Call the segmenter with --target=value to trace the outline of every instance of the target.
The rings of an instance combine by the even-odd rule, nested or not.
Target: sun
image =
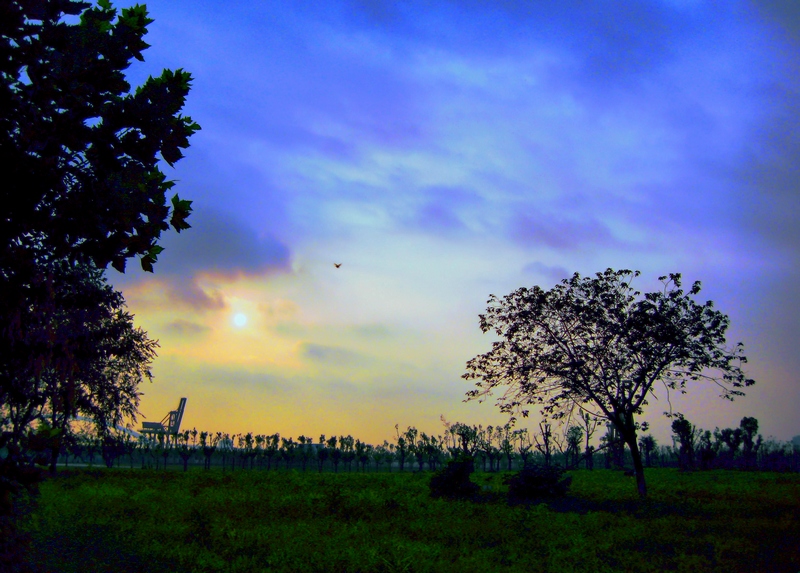
[[[233,320],[234,324],[238,327],[244,327],[247,322],[247,316],[242,313],[238,313],[234,315]]]

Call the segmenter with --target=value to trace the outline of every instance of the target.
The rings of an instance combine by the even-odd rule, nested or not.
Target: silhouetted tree
[[[272,459],[279,453],[280,436],[279,432],[274,434],[266,437],[265,446],[265,455],[267,459],[267,470],[271,470]]]
[[[485,468],[486,461],[489,461],[489,471],[494,471],[499,470],[499,462],[501,457],[501,453],[499,449],[494,443],[495,438],[496,438],[494,426],[490,425],[485,430],[480,431],[480,450],[483,460],[483,468],[485,472]],[[497,463],[497,467],[495,467],[495,463]]]
[[[217,446],[222,456],[222,467],[224,473],[226,466],[226,459],[228,455],[233,456],[234,450],[234,446],[233,441],[229,433],[223,433],[219,441]],[[236,465],[232,462],[231,466]]]
[[[548,468],[550,467],[553,450],[553,434],[551,430],[551,424],[543,422],[539,424],[540,432],[533,435],[535,448],[541,453],[544,459],[544,465]]]
[[[424,466],[427,461],[430,468],[431,438],[424,432],[420,432],[413,446],[412,451],[417,463],[419,473],[420,472],[424,471]]]
[[[312,447],[311,445],[313,442],[312,438],[301,435],[298,438],[298,451],[301,459],[302,467],[302,471],[305,472],[307,467],[307,463],[312,454]]]
[[[741,428],[732,429],[728,428],[721,430],[715,427],[714,435],[716,440],[725,444],[726,448],[727,448],[723,455],[728,466],[734,466],[736,455],[742,442],[742,432]]]
[[[744,417],[740,422],[740,426],[742,433],[742,438],[743,454],[745,469],[754,469],[756,465],[756,457],[763,440],[760,434],[756,437],[758,430],[758,420],[752,417]]]
[[[355,448],[357,464],[357,469],[359,464],[361,465],[361,471],[366,473],[366,466],[370,459],[372,453],[374,449],[373,446],[364,443],[357,439],[355,443]]]
[[[119,18],[108,0],[99,0],[96,7],[87,2],[68,0],[56,2],[7,0],[0,5],[0,171],[4,176],[0,191],[0,399],[3,418],[15,416],[35,399],[27,392],[32,377],[40,384],[44,375],[67,381],[77,370],[71,355],[60,352],[65,342],[41,327],[58,300],[58,264],[85,265],[104,270],[109,264],[123,272],[128,258],[139,257],[142,268],[151,272],[162,247],[157,244],[164,230],[186,230],[191,202],[174,195],[170,204],[166,194],[174,185],[158,167],[161,159],[171,166],[181,158],[189,137],[200,128],[191,118],[180,115],[192,81],[188,72],[166,70],[131,93],[123,72],[149,46],[142,40],[151,21],[144,5],[123,9]],[[0,436],[0,449],[13,453],[0,464],[0,499],[22,486],[32,487],[39,478],[29,471],[23,440],[24,431],[14,427]]]
[[[406,433],[400,434],[399,431],[399,424],[395,425],[397,435],[396,438],[395,455],[399,462],[399,468],[401,472],[404,470],[405,461],[409,453],[409,444],[406,437]]]
[[[200,447],[204,457],[204,469],[210,470],[212,457],[218,446],[222,438],[221,432],[217,432],[216,434],[212,435],[204,431],[200,433]]]
[[[123,455],[128,456],[130,467],[130,469],[133,469],[134,463],[134,457],[136,453],[139,449],[138,441],[134,439],[133,435],[127,432],[124,432],[121,437],[122,446],[123,450]]]
[[[138,439],[138,450],[140,453],[142,465],[140,469],[152,468],[152,463],[151,459],[153,456],[152,446],[154,445],[151,437],[140,435]]]
[[[93,280],[95,269],[102,270],[110,263],[124,271],[126,258],[140,256],[143,268],[150,271],[162,248],[156,242],[170,224],[178,231],[188,228],[189,202],[173,197],[171,217],[165,194],[174,184],[166,180],[157,163],[162,158],[171,165],[182,157],[180,149],[188,147],[188,137],[200,127],[180,113],[191,79],[188,73],[165,70],[160,78],[151,78],[132,95],[122,72],[148,46],[141,40],[150,21],[143,6],[125,9],[115,23],[116,10],[104,0],[95,8],[84,2],[67,1],[51,4],[12,1],[5,3],[2,16],[0,96],[0,161],[5,183],[0,189],[3,206],[0,228],[0,367],[0,402],[9,410],[25,409],[34,398],[21,386],[49,371],[63,380],[77,369],[71,353],[64,351],[64,334],[47,325],[64,303],[61,286],[78,268]],[[71,25],[61,21],[65,16],[81,14],[80,22]],[[109,301],[98,288],[95,301],[101,306]],[[3,440],[19,440],[16,429]]]
[[[593,418],[588,412],[580,412],[579,418],[581,421],[585,434],[585,447],[584,452],[586,468],[591,470],[593,467],[594,447],[590,445],[590,441],[596,430],[599,421],[597,418]]]
[[[389,444],[387,440],[384,443],[385,448],[384,453],[384,458],[387,463],[389,473],[391,473],[393,466],[394,462],[397,458],[396,448],[394,444]]]
[[[479,315],[482,332],[493,330],[502,339],[493,343],[492,350],[469,361],[464,379],[478,379],[478,389],[467,393],[467,400],[487,396],[497,386],[510,386],[498,403],[502,412],[529,414],[523,405],[540,403],[542,415],[558,419],[571,416],[574,409],[581,409],[614,425],[631,451],[639,495],[646,497],[646,486],[637,439],[638,425],[634,416],[640,415],[657,381],[662,381],[668,389],[685,391],[687,380],[711,379],[723,389],[723,397],[730,399],[744,393],[737,389],[752,385],[755,381],[746,377],[740,366],[745,361],[740,344],[731,350],[724,347],[729,318],[713,308],[713,303],[698,304],[690,297],[700,292],[700,282],[695,282],[687,294],[681,289],[680,273],[662,277],[663,290],[642,295],[630,286],[630,281],[641,273],[609,269],[593,278],[581,278],[578,273],[547,291],[537,287],[519,289],[501,299],[491,295],[486,315]]]
[[[101,455],[107,468],[112,468],[116,460],[120,458],[125,452],[123,443],[120,437],[111,433],[107,433],[99,439],[101,440]]]
[[[342,450],[338,447],[337,442],[338,438],[334,435],[329,438],[326,443],[329,454],[330,459],[332,464],[334,468],[334,472],[338,474],[338,466],[341,460],[342,456]]]
[[[176,450],[183,463],[183,470],[187,472],[189,460],[193,457],[196,450],[196,441],[197,431],[196,430],[185,430],[182,432],[178,433],[176,441]]]
[[[673,422],[671,428],[680,445],[679,452],[679,466],[681,470],[689,470],[694,469],[694,457],[696,440],[699,432],[694,425],[689,422],[684,416],[679,416]]]
[[[458,422],[452,424],[446,421],[443,415],[441,420],[449,433],[455,441],[456,446],[453,450],[453,459],[456,461],[464,461],[469,467],[468,473],[474,472],[474,456],[480,447],[480,432],[478,427],[465,424]]]
[[[342,452],[342,459],[347,465],[347,471],[351,473],[352,467],[352,462],[356,459],[356,455],[354,447],[355,441],[351,435],[340,437],[340,445]]]
[[[157,441],[154,448],[154,453],[159,456],[163,457],[164,466],[164,470],[166,470],[168,465],[168,460],[172,450],[172,443],[168,440],[162,432],[157,435]]]
[[[46,418],[49,427],[55,431],[50,450],[50,472],[55,473],[61,441],[72,431],[71,420],[80,415],[93,420],[101,434],[101,440],[113,427],[135,419],[138,412],[139,396],[138,387],[143,380],[151,378],[150,365],[156,354],[157,342],[150,340],[144,331],[133,326],[133,317],[125,311],[123,297],[107,284],[102,272],[89,264],[70,264],[62,260],[49,265],[53,273],[50,304],[43,308],[31,307],[20,315],[25,322],[26,337],[16,348],[19,352],[0,351],[0,371],[7,376],[0,390],[0,425],[6,429],[0,441],[0,448],[9,443],[19,444],[28,427],[37,419]],[[31,365],[31,348],[40,358]]]
[[[325,435],[323,433],[320,437],[320,446],[317,450],[316,454],[317,454],[318,469],[319,473],[322,473],[324,464],[329,456],[329,450],[325,439]]]
[[[503,432],[500,447],[502,454],[506,456],[507,462],[507,470],[512,471],[512,462],[514,454],[514,435],[511,429],[511,424],[508,423],[503,426],[502,430]]]
[[[699,433],[697,445],[697,452],[699,459],[701,470],[706,470],[711,468],[717,454],[717,445],[712,440],[712,432],[707,430]]]
[[[657,444],[656,440],[653,436],[648,434],[644,436],[639,440],[639,444],[640,450],[644,453],[645,459],[645,467],[651,467],[651,455],[656,448]]]
[[[267,436],[262,434],[258,434],[254,436],[255,446],[255,453],[256,467],[263,469],[264,467],[264,460],[266,456],[266,450]]]
[[[523,468],[527,467],[531,464],[529,461],[532,453],[533,445],[528,434],[528,428],[523,428],[523,429],[515,431],[514,434],[518,441],[517,452],[523,464]]]
[[[386,462],[389,461],[391,466],[391,463],[389,459],[389,445],[388,441],[384,440],[384,443],[375,447],[372,456],[376,466],[376,471],[380,471],[381,466]],[[392,471],[390,466],[389,471]]]
[[[253,434],[250,432],[246,434],[237,434],[237,444],[240,454],[240,460],[242,469],[247,469],[248,461],[250,461],[251,470],[255,456],[255,446]]]
[[[583,437],[583,430],[578,426],[571,426],[567,431],[566,435],[567,447],[567,452],[570,459],[569,464],[573,467],[577,468],[581,455],[580,450]]]
[[[601,449],[605,449],[605,453],[604,457],[605,463],[605,469],[615,468],[616,469],[622,469],[624,466],[625,443],[621,437],[617,428],[612,424],[606,424],[607,432],[601,439],[603,446]]]
[[[770,437],[765,440],[760,447],[761,455],[761,462],[759,466],[761,470],[768,471],[788,472],[794,470],[792,463],[794,444],[790,442],[781,443]]]
[[[281,458],[285,461],[287,471],[290,467],[290,462],[294,459],[297,445],[294,441],[292,437],[288,438],[281,438],[282,444],[280,451]]]
[[[0,267],[9,283],[37,270],[39,256],[94,262],[99,269],[110,264],[122,272],[127,258],[141,256],[142,269],[150,271],[161,250],[156,243],[169,224],[178,231],[188,228],[189,203],[174,197],[171,216],[165,193],[174,185],[161,171],[157,163],[162,159],[171,166],[183,157],[181,150],[189,147],[188,138],[200,128],[191,118],[180,115],[192,78],[188,72],[164,70],[158,78],[151,78],[132,93],[123,73],[134,59],[143,61],[142,51],[149,47],[143,40],[151,20],[144,5],[123,9],[120,18],[108,0],[100,0],[95,8],[87,2],[67,0],[57,3],[5,1],[2,14],[0,97],[0,166],[5,177],[1,192],[4,224],[0,225]],[[81,16],[67,24],[65,17]]]

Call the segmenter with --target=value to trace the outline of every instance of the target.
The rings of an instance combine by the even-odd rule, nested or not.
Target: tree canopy
[[[133,317],[125,311],[123,297],[107,284],[102,271],[86,264],[72,264],[62,260],[53,265],[53,296],[47,308],[28,308],[22,318],[25,323],[24,335],[16,338],[10,347],[4,347],[0,353],[4,383],[0,388],[0,425],[8,429],[0,439],[0,447],[21,443],[31,422],[42,419],[60,438],[70,433],[70,420],[80,415],[93,420],[102,433],[136,416],[140,397],[139,386],[142,381],[152,378],[150,367],[158,344],[133,324]],[[52,452],[54,464],[57,451],[55,447]]]
[[[119,18],[108,0],[100,0],[97,6],[74,0],[25,1],[14,0],[3,3],[0,12],[0,164],[5,182],[0,191],[3,205],[0,229],[0,272],[6,278],[29,270],[41,255],[94,262],[98,268],[113,267],[123,272],[128,258],[140,256],[143,270],[151,271],[161,248],[156,241],[171,224],[177,232],[187,228],[191,202],[174,196],[169,204],[165,193],[173,186],[157,165],[162,158],[170,166],[180,159],[189,137],[200,128],[190,117],[180,115],[192,78],[188,72],[164,70],[158,78],[151,77],[132,93],[123,73],[134,59],[143,61],[142,51],[149,46],[142,40],[151,21],[144,6],[123,9]],[[65,16],[81,16],[74,25],[63,21]]]
[[[187,228],[192,203],[175,194],[169,202],[166,194],[174,185],[159,168],[162,160],[172,167],[199,126],[189,117],[181,115],[192,77],[185,70],[166,71],[132,91],[123,73],[134,60],[142,61],[149,18],[145,7],[138,5],[117,12],[108,0],[99,0],[96,5],[76,0],[10,1],[0,5],[0,164],[5,180],[0,196],[4,206],[0,216],[0,394],[6,407],[23,413],[41,407],[43,376],[59,381],[93,378],[92,367],[112,368],[92,357],[99,348],[120,343],[122,335],[141,346],[115,356],[148,364],[154,348],[122,313],[122,296],[102,284],[101,274],[109,264],[123,273],[128,258],[139,257],[143,270],[152,271],[162,247],[157,244],[162,232],[172,227],[179,232]],[[120,375],[94,401],[109,400],[125,388]],[[98,312],[116,313],[117,320],[106,315],[102,329],[92,316],[80,318],[93,304]],[[81,401],[73,394],[67,412]],[[130,410],[119,401],[120,413]]]
[[[470,360],[463,378],[476,380],[477,389],[467,393],[467,400],[489,396],[496,387],[508,387],[498,403],[503,413],[529,415],[528,404],[539,404],[544,418],[568,419],[578,410],[609,421],[617,428],[632,452],[640,495],[646,496],[646,489],[636,437],[637,423],[634,418],[642,413],[648,397],[655,395],[654,386],[660,382],[668,394],[672,389],[686,394],[687,381],[711,380],[721,388],[721,396],[730,400],[744,393],[739,389],[754,384],[740,366],[747,361],[740,343],[728,349],[725,336],[730,319],[715,308],[711,300],[699,305],[692,297],[700,292],[701,284],[696,281],[688,292],[681,290],[681,274],[660,277],[663,289],[643,295],[631,286],[632,280],[641,274],[637,271],[608,269],[592,278],[576,274],[547,291],[539,287],[521,288],[502,298],[491,295],[487,312],[479,317],[482,332],[494,331],[500,338],[489,351]]]
[[[143,270],[151,272],[162,247],[158,244],[162,231],[187,229],[191,203],[175,194],[168,202],[167,193],[174,185],[159,168],[161,160],[171,166],[181,158],[189,137],[201,128],[188,116],[181,115],[192,79],[188,72],[165,70],[133,91],[123,75],[134,59],[142,61],[149,18],[145,6],[137,5],[117,13],[109,0],[98,0],[97,5],[75,0],[7,0],[0,3],[0,167],[4,181],[0,189],[0,386],[0,497],[6,499],[23,484],[35,484],[38,475],[30,468],[29,450],[36,450],[29,426],[36,419],[51,439],[64,434],[71,416],[84,413],[104,429],[137,412],[139,381],[150,376],[149,369],[157,344],[133,326],[132,317],[123,310],[124,299],[103,282],[103,271],[110,265],[124,273],[128,259],[138,257]],[[2,504],[0,518],[2,522],[13,506]]]

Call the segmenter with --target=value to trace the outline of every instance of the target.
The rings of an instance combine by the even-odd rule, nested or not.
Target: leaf
[[[179,199],[178,193],[172,199],[173,208],[177,211],[183,211],[187,213],[192,211],[191,205],[193,201],[189,200],[183,200]]]
[[[119,272],[124,274],[126,266],[126,261],[125,257],[121,256],[116,258],[112,261],[112,267]]]
[[[191,205],[193,201],[187,200],[181,200],[177,194],[172,198],[173,212],[170,223],[177,232],[187,229],[192,227],[186,221],[186,219],[192,211]]]
[[[141,264],[143,271],[153,273],[153,264],[156,260],[148,255],[144,255],[141,260]]]

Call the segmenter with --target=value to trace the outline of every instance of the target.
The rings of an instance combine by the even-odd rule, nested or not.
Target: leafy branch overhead
[[[167,180],[158,163],[162,160],[171,167],[182,158],[190,137],[201,128],[192,118],[181,114],[193,78],[185,70],[164,70],[159,77],[151,77],[132,92],[123,72],[135,60],[142,61],[147,44],[143,39],[151,22],[145,6],[137,5],[117,12],[108,0],[101,0],[95,8],[84,2],[69,1],[56,3],[12,2],[3,7],[0,43],[0,103],[3,110],[0,133],[0,164],[8,181],[1,192],[5,210],[0,238],[4,247],[14,244],[16,257],[35,250],[95,263],[100,269],[110,265],[123,272],[128,258],[140,256],[143,269],[151,271],[161,233],[171,227],[178,231],[189,228],[190,201],[173,198],[171,209],[166,194],[175,184]],[[61,21],[64,15],[81,16],[75,25]]]

